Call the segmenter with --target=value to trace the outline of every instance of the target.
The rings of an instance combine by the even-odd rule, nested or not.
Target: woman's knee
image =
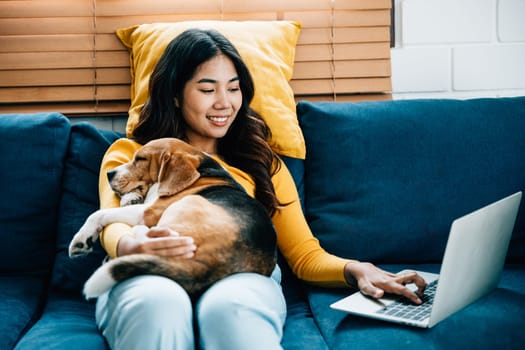
[[[157,320],[163,316],[170,317],[174,315],[187,315],[191,317],[192,311],[192,307],[190,299],[186,292],[177,284],[166,278],[158,276],[140,276],[125,281],[114,287],[108,296],[109,302],[117,307],[119,312],[125,315],[129,313],[135,316],[140,315],[147,318],[150,315]]]
[[[161,343],[167,346],[178,344],[179,348],[191,348],[193,344],[193,314],[191,301],[186,292],[176,283],[166,278],[157,276],[141,276],[124,281],[117,285],[108,293],[102,296],[97,303],[97,322],[102,332],[110,344],[119,348],[123,348],[134,345],[130,349],[138,348],[138,344],[144,348]]]
[[[196,316],[199,327],[201,343],[209,348],[221,347],[217,342],[223,340],[228,342],[233,350],[245,348],[256,349],[262,348],[269,349],[279,348],[286,311],[286,307],[280,286],[272,279],[257,274],[243,273],[230,276],[216,283],[203,294],[196,306]]]
[[[114,328],[118,325],[130,329],[143,327],[147,328],[162,324],[172,324],[176,327],[180,327],[184,324],[191,324],[193,320],[192,304],[188,295],[178,284],[166,278],[158,276],[142,276],[129,279],[118,284],[108,293],[99,299],[97,303],[97,322],[102,330]]]

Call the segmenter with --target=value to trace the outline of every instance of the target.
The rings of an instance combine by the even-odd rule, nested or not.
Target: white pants
[[[254,350],[261,349],[267,350],[281,349],[280,343],[286,314],[286,307],[280,284],[280,269],[276,267],[271,278],[252,273],[241,273],[232,275],[214,284],[193,305],[187,293],[176,283],[164,277],[148,275],[136,277],[120,283],[107,293],[99,297],[97,303],[96,318],[98,326],[111,348],[127,350],[135,349],[148,350],[175,349],[194,350],[197,344],[202,349]],[[194,333],[194,323],[198,329],[198,341]]]

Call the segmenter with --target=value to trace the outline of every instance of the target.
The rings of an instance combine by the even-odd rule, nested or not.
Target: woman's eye
[[[212,89],[201,89],[201,93],[202,92],[206,94],[212,93],[215,91]]]
[[[230,88],[229,91],[232,92],[236,92],[240,91],[240,88],[238,87],[233,87],[235,88]]]

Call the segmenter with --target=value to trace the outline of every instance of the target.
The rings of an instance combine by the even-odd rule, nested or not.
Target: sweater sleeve
[[[102,161],[99,177],[99,186],[100,208],[110,208],[120,206],[120,199],[113,191],[110,186],[107,176],[107,171],[115,168],[131,160],[135,152],[141,145],[129,139],[119,139],[110,146],[105,155]],[[123,223],[116,223],[106,226],[100,235],[100,241],[109,256],[114,259],[117,255],[117,249],[120,238],[125,235],[131,235],[131,227]]]
[[[344,266],[352,260],[344,259],[329,253],[321,247],[319,240],[315,237],[306,221],[295,184],[289,171],[281,161],[281,168],[274,176],[272,180],[279,201],[285,205],[275,213],[273,220],[277,233],[277,240],[279,248],[292,270],[300,279],[313,284],[329,287],[337,287],[348,286],[344,274]]]

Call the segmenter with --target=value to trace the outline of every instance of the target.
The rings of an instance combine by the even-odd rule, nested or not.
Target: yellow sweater
[[[319,242],[313,235],[304,217],[296,188],[291,175],[283,163],[280,169],[273,177],[272,181],[278,198],[281,203],[291,203],[280,210],[272,217],[277,233],[277,243],[280,250],[295,274],[301,279],[318,285],[329,286],[347,286],[343,272],[345,264],[351,260],[343,259],[328,253],[320,246]],[[119,207],[119,199],[110,187],[106,175],[107,171],[129,161],[141,145],[129,139],[119,139],[108,149],[103,160],[99,180],[100,203],[102,208]],[[107,226],[100,236],[101,242],[110,257],[116,257],[118,243],[121,237],[131,233],[130,227],[122,223],[117,223]],[[225,163],[221,160],[216,158],[246,190],[253,197],[255,186],[250,176],[246,173]]]

